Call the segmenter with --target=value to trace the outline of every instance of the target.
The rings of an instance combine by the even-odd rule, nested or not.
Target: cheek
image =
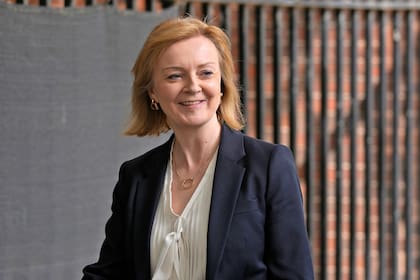
[[[213,95],[219,95],[221,93],[222,89],[222,84],[220,80],[215,80],[208,84],[208,86]]]
[[[176,91],[173,87],[165,85],[158,85],[153,88],[153,92],[156,97],[157,100],[161,103],[167,102],[173,99],[175,95],[174,92]]]

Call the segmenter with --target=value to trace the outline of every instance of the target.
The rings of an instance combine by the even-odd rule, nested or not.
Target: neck
[[[218,122],[217,126],[213,127],[212,129],[189,131],[181,130],[183,131],[175,131],[175,135],[173,152],[173,156],[175,157],[178,168],[188,171],[192,170],[196,166],[205,161],[214,154],[219,144],[221,131],[221,126]]]
[[[172,152],[172,170],[176,177],[173,182],[178,189],[182,191],[193,190],[197,187],[198,183],[201,179],[219,144],[221,131],[221,126],[219,125],[217,130],[213,131],[210,133],[200,134],[198,133],[185,137],[189,134],[175,134]]]

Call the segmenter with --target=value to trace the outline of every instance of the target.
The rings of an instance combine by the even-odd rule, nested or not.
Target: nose
[[[191,93],[194,94],[200,92],[201,92],[202,89],[200,85],[200,81],[198,77],[195,75],[190,75],[185,86],[185,90],[187,93]]]

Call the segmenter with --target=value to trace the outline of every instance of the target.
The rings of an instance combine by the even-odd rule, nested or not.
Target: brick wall
[[[379,257],[381,253],[386,256],[384,269],[388,278],[392,273],[391,267],[393,255],[398,254],[398,279],[403,278],[405,274],[405,222],[407,217],[404,208],[407,202],[405,197],[406,185],[404,160],[407,156],[405,146],[407,133],[405,127],[407,122],[406,111],[407,106],[412,106],[412,115],[415,126],[412,132],[412,184],[413,190],[411,215],[413,220],[413,259],[415,268],[412,272],[412,279],[419,279],[419,186],[419,117],[418,40],[419,31],[418,18],[420,14],[416,13],[412,31],[415,39],[415,48],[413,76],[414,95],[412,104],[407,104],[407,84],[405,72],[406,38],[404,21],[401,34],[393,31],[392,13],[387,13],[388,21],[385,27],[386,40],[380,43],[380,29],[379,14],[375,13],[372,37],[372,65],[371,75],[373,90],[373,126],[371,130],[371,180],[368,185],[371,191],[371,200],[367,202],[365,177],[366,159],[365,140],[366,130],[365,115],[366,95],[365,50],[366,46],[365,29],[366,13],[361,12],[359,16],[359,31],[356,46],[356,69],[357,74],[355,87],[356,101],[352,98],[351,53],[351,12],[345,12],[345,21],[343,67],[342,124],[337,122],[337,101],[336,48],[337,42],[336,11],[331,11],[329,23],[327,49],[328,60],[325,73],[322,73],[322,55],[321,26],[323,11],[314,10],[313,32],[314,76],[311,108],[314,119],[313,127],[314,131],[315,159],[314,189],[312,221],[312,238],[316,271],[320,277],[322,252],[326,249],[326,271],[322,278],[334,279],[339,265],[342,274],[335,279],[350,279],[352,265],[355,279],[365,279],[366,218],[370,221],[370,275],[374,280],[384,276],[379,273],[380,268]],[[307,194],[307,179],[305,173],[307,166],[306,150],[309,142],[305,134],[308,127],[305,118],[307,101],[305,97],[305,73],[307,62],[305,55],[305,27],[304,10],[297,10],[297,54],[296,77],[298,90],[296,112],[296,119],[290,120],[289,96],[291,79],[289,65],[290,50],[289,42],[290,10],[284,9],[282,52],[283,58],[281,68],[282,90],[281,107],[282,111],[280,128],[281,136],[280,142],[290,145],[290,127],[294,124],[297,135],[297,142],[294,150],[304,193]],[[386,109],[385,146],[385,176],[383,181],[378,178],[380,141],[379,132],[379,103],[381,83],[380,74],[380,44],[385,44]],[[265,117],[266,128],[264,138],[268,140],[273,140],[272,100],[274,75],[267,74],[264,85],[266,98]],[[249,134],[256,135],[255,126],[255,80],[251,78],[256,74],[255,57],[250,57],[248,108]],[[401,69],[397,74],[400,85],[396,99],[393,92],[393,71],[396,66],[393,51],[393,38],[401,37]],[[379,202],[379,193],[381,188],[385,188],[385,249],[380,253]],[[267,37],[266,70],[269,74],[273,68],[271,50],[272,22],[271,11],[267,7]],[[341,170],[337,170],[336,154],[337,150],[336,134],[339,124],[343,126]],[[326,79],[326,101],[327,135],[322,134],[322,78]],[[336,232],[337,212],[337,181],[341,183],[342,197],[341,232]],[[320,204],[326,199],[327,239],[325,248],[321,244],[321,236],[324,230],[320,224],[322,216]],[[392,251],[393,232],[392,215],[397,215],[398,243],[397,253]],[[394,131],[394,103],[398,100],[400,113],[398,117],[399,128]],[[342,253],[341,264],[337,265],[336,260],[337,238],[342,240]],[[350,245],[352,234],[355,242],[354,265],[350,264]],[[393,156],[397,151],[398,178],[394,179],[392,172],[394,167]],[[355,122],[356,128],[352,129],[352,107],[354,103],[359,115]],[[392,210],[392,196],[396,187],[398,196],[397,206]],[[351,143],[353,131],[357,149],[352,157]],[[326,160],[326,179],[322,181],[322,160]],[[327,138],[327,154],[323,156],[322,143]],[[370,205],[370,217],[365,216],[366,203]],[[393,134],[398,134],[396,147],[393,147]],[[351,229],[351,215],[355,216],[355,228]],[[255,27],[255,21],[251,19],[249,27],[252,31]],[[321,196],[323,189],[327,192],[326,198]],[[350,197],[353,186],[355,197]],[[256,37],[250,34],[251,42]],[[256,48],[251,44],[251,53]],[[249,14],[254,15],[252,6]],[[402,13],[403,21],[407,14]],[[352,158],[357,163],[351,164]],[[355,173],[353,181],[351,172]],[[351,212],[352,205],[356,209]]]
[[[23,4],[33,6],[46,6],[54,8],[73,7],[81,8],[94,5],[112,5],[121,10],[132,9],[136,11],[143,12],[148,10],[148,5],[154,5],[153,10],[158,11],[162,9],[162,1],[156,1],[136,0],[132,1],[118,0],[5,0],[5,2],[16,4]]]
[[[419,128],[420,110],[418,67],[418,56],[419,14],[415,13],[411,32],[415,38],[414,65],[412,74],[414,90],[412,103],[407,105],[406,44],[406,13],[402,12],[401,34],[393,30],[393,13],[387,12],[388,21],[384,27],[386,40],[380,42],[380,30],[379,13],[375,12],[372,33],[372,56],[371,73],[373,96],[371,139],[370,183],[365,182],[366,156],[365,136],[367,132],[365,119],[366,109],[366,53],[365,24],[367,15],[364,11],[359,14],[359,30],[356,44],[356,58],[351,57],[351,11],[344,12],[345,26],[343,41],[342,94],[342,123],[337,122],[337,48],[336,10],[330,11],[327,39],[327,51],[328,61],[325,72],[322,72],[322,49],[321,30],[323,10],[314,10],[313,33],[313,59],[314,63],[312,101],[309,105],[312,111],[315,149],[313,188],[312,238],[315,266],[318,276],[327,279],[349,279],[352,266],[355,279],[364,279],[366,270],[365,248],[366,244],[366,218],[370,227],[370,276],[376,279],[392,276],[392,258],[397,253],[398,280],[406,275],[405,223],[408,216],[404,208],[407,203],[405,195],[407,181],[405,177],[407,152],[405,143],[407,135],[407,114],[411,114],[415,128],[411,130],[412,150],[411,172],[413,193],[410,198],[412,203],[411,216],[413,223],[412,250],[415,269],[411,273],[413,279],[419,279],[419,197],[420,185],[418,176],[419,164]],[[310,143],[305,134],[308,127],[306,120],[305,73],[307,65],[304,9],[297,11],[297,60],[295,76],[297,83],[296,118],[291,121],[289,103],[290,84],[292,80],[290,72],[290,10],[284,8],[281,77],[282,81],[280,142],[290,145],[290,127],[295,126],[297,137],[294,149],[304,194],[308,193],[305,173],[307,166],[306,150]],[[274,73],[271,41],[273,29],[270,7],[266,7],[267,27],[265,95],[265,140],[273,141],[272,97]],[[385,44],[385,78],[386,112],[383,117],[386,121],[385,134],[385,175],[382,181],[378,174],[381,163],[379,159],[380,147],[380,118],[381,63],[380,50],[381,44]],[[256,135],[256,96],[255,87],[256,64],[254,56],[249,59],[248,119],[250,135]],[[393,96],[395,62],[393,45],[396,38],[400,38],[400,69],[397,73],[399,85],[398,94]],[[384,206],[385,249],[380,251],[380,208],[379,195],[383,187],[385,195]],[[327,246],[323,247],[320,240],[324,230],[320,225],[322,217],[321,204],[326,199]],[[337,182],[341,183],[341,232],[336,232],[337,212]],[[341,170],[337,170],[337,128],[342,125],[342,130]],[[394,237],[392,216],[397,216],[396,225],[398,232],[396,253],[392,248]],[[323,95],[325,99],[327,134],[322,134],[323,117],[322,112]],[[399,101],[398,129],[394,130],[394,104]],[[337,264],[337,238],[341,238],[342,253],[341,264]],[[350,264],[351,240],[353,234],[355,246],[354,264]],[[250,33],[250,53],[255,53],[255,33]],[[321,274],[323,250],[326,250],[326,272]],[[354,103],[358,117],[354,122],[356,126],[352,129],[352,107]],[[380,254],[385,255],[384,267],[385,275],[380,274]],[[352,59],[355,59],[357,78],[352,77],[351,68]],[[322,179],[322,161],[326,161],[326,179]],[[328,151],[323,156],[322,143],[326,137]],[[372,200],[366,201],[366,187],[370,188]],[[394,210],[392,197],[393,193],[399,194]],[[395,163],[399,168],[396,178],[392,175]],[[250,20],[249,30],[254,30],[256,21]],[[367,203],[370,207],[370,218],[365,215]],[[322,89],[322,79],[326,80],[326,94]],[[351,150],[351,141],[355,141],[356,151]],[[255,12],[251,6],[249,12],[253,20]],[[351,224],[351,215],[355,216],[354,229]],[[354,81],[355,100],[352,94],[352,81]],[[341,276],[335,275],[339,266],[341,270]],[[407,106],[412,106],[412,113],[407,112]],[[321,196],[324,188],[327,196]],[[355,197],[351,197],[352,187]],[[398,141],[394,148],[393,141]],[[234,41],[237,46],[234,30]]]

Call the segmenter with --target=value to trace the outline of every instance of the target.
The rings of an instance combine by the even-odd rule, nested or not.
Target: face
[[[156,100],[167,117],[167,122],[173,129],[178,128],[187,128],[202,126],[218,122],[216,113],[221,101],[221,75],[218,52],[214,44],[208,39],[202,36],[199,36],[183,40],[172,45],[159,57],[153,73],[152,82],[152,89],[150,93],[150,97]]]

